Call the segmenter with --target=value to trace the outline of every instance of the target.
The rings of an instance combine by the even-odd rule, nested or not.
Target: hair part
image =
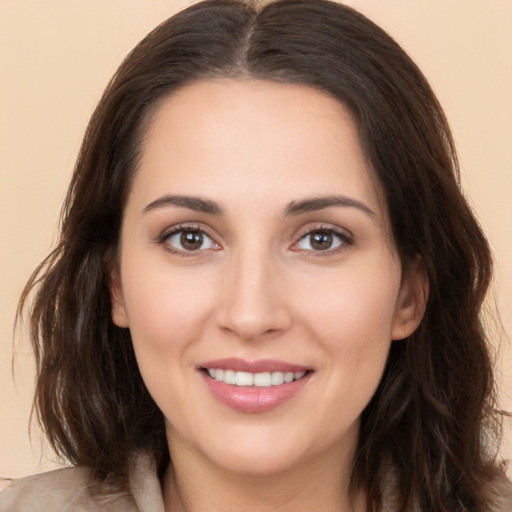
[[[143,146],[145,130],[153,112],[164,98],[193,81],[220,78],[249,78],[310,86],[334,96],[350,109],[358,125],[364,152],[384,193],[396,246],[404,267],[420,256],[428,279],[430,291],[425,317],[418,330],[406,340],[393,342],[381,384],[362,415],[359,446],[353,469],[352,489],[366,488],[369,511],[380,509],[383,483],[392,467],[400,498],[400,511],[447,511],[486,510],[492,481],[500,472],[490,448],[498,441],[500,430],[491,360],[480,311],[492,274],[492,261],[488,244],[461,192],[455,148],[445,116],[425,78],[399,45],[379,27],[351,8],[325,0],[281,0],[261,3],[225,0],[212,0],[195,4],[158,26],[127,56],[105,90],[86,131],[61,216],[61,238],[56,248],[35,271],[22,294],[18,312],[22,312],[31,293],[35,296],[29,314],[38,375],[34,405],[39,419],[55,451],[73,464],[89,466],[100,479],[115,477],[126,483],[130,456],[142,449],[154,455],[161,473],[169,462],[163,418],[140,377],[128,330],[115,327],[111,318],[110,275],[115,261],[123,212]]]

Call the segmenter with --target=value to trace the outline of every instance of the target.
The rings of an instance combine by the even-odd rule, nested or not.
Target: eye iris
[[[311,247],[317,250],[326,250],[330,248],[333,242],[333,238],[331,233],[324,231],[314,233],[311,237]]]
[[[197,250],[202,246],[203,242],[203,236],[200,232],[194,231],[187,231],[182,233],[180,240],[182,247],[187,250]]]

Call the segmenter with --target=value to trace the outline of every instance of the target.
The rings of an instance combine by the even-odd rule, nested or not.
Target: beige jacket
[[[5,489],[0,494],[0,512],[165,512],[160,484],[152,458],[145,455],[139,455],[135,459],[130,471],[129,482],[130,494],[112,495],[105,497],[93,496],[91,492],[91,482],[88,469],[77,467],[60,469],[15,480],[4,480]]]
[[[91,495],[87,468],[67,468],[31,476],[17,480],[0,480],[0,490],[2,482],[7,487],[0,494],[0,512],[165,512],[160,484],[152,460],[144,454],[136,458],[130,472],[130,494],[117,495],[100,498]],[[495,485],[495,502],[488,512],[512,512],[512,484],[504,479]],[[397,512],[391,483],[384,493],[384,508],[382,512]]]

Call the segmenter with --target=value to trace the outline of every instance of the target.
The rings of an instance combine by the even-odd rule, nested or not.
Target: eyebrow
[[[218,204],[211,200],[193,196],[175,195],[165,195],[151,202],[144,208],[143,213],[145,213],[167,206],[175,206],[189,209],[195,211],[215,215],[223,215],[223,210]]]
[[[295,216],[332,207],[345,207],[358,209],[372,218],[372,220],[377,217],[376,213],[363,203],[355,199],[339,195],[331,196],[307,198],[302,200],[290,202],[284,210],[284,216]],[[200,197],[180,195],[165,195],[148,204],[143,210],[143,214],[167,206],[175,206],[203,213],[220,216],[224,214],[223,209],[214,201]]]
[[[299,201],[292,201],[285,209],[285,216],[295,216],[335,206],[340,207],[345,207],[358,209],[369,216],[374,220],[377,216],[377,214],[362,202],[355,199],[340,195],[334,195],[336,196],[331,196],[307,198]]]

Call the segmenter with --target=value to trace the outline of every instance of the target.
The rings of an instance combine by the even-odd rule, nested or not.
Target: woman
[[[492,273],[488,245],[458,187],[456,154],[444,115],[422,74],[392,39],[364,17],[349,8],[322,0],[287,0],[264,5],[216,0],[197,4],[163,23],[143,40],[125,60],[104,93],[87,130],[65,204],[60,244],[27,284],[21,307],[33,290],[32,332],[38,365],[36,408],[53,447],[76,467],[13,482],[0,498],[2,510],[204,510],[505,511],[512,505],[512,492],[494,453],[499,431],[490,358],[479,313]]]

